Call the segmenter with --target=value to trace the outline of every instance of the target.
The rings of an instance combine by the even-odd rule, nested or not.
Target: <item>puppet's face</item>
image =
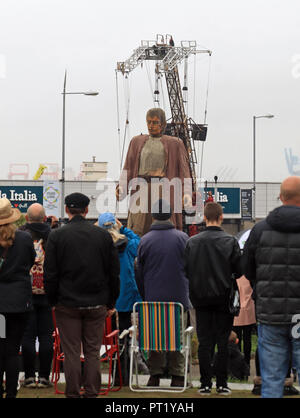
[[[152,117],[148,117],[147,119],[147,123],[149,134],[150,136],[155,137],[161,136],[162,129],[162,125],[160,119],[156,116]]]

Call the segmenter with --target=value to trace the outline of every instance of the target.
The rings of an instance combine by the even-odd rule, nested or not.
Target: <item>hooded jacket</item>
[[[177,230],[171,222],[167,221],[157,221],[152,224],[150,231],[142,237],[140,243],[138,251],[138,275],[139,290],[145,301],[158,302],[180,302],[186,309],[190,308],[188,285],[188,281],[184,272],[184,251],[186,243],[188,239],[188,235],[181,231]]]
[[[132,312],[134,303],[142,301],[141,297],[139,293],[135,279],[134,264],[135,257],[137,256],[137,251],[140,240],[140,237],[124,226],[120,230],[121,234],[125,235],[125,238],[120,239],[114,244],[118,251],[120,264],[120,293],[116,303],[116,309],[120,312]]]
[[[276,325],[280,325],[291,324],[293,315],[300,313],[300,207],[284,205],[271,212],[266,219],[254,226],[244,247],[244,267],[245,275],[250,281],[254,289],[254,294],[256,309],[256,316],[258,321],[265,324]]]
[[[33,240],[38,240],[43,239],[44,243],[45,245],[47,240],[47,239],[51,229],[48,223],[42,223],[36,222],[38,223],[27,223],[23,226],[19,228],[19,229],[29,233],[31,234]],[[46,244],[45,246],[44,244],[44,249],[46,246]]]

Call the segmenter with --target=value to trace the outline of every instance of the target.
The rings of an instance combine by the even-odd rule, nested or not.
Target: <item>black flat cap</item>
[[[89,205],[90,201],[90,199],[85,195],[81,193],[73,193],[65,197],[65,203],[68,208],[76,208],[81,209],[85,208]]]

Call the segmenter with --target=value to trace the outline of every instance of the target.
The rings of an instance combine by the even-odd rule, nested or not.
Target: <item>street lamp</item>
[[[256,119],[266,118],[269,119],[274,118],[274,115],[270,114],[266,114],[268,115],[254,116],[253,117],[253,197],[252,206],[253,204],[252,211],[252,219],[255,223],[256,215],[256,165]]]
[[[66,83],[67,71],[65,71],[64,84],[63,93],[62,91],[63,99],[63,121],[62,142],[62,162],[61,183],[61,217],[63,220],[64,216],[64,205],[65,185],[65,99],[66,95],[79,95],[92,96],[96,96],[100,93],[94,91],[80,92],[66,92]]]
[[[214,190],[214,200],[217,204],[218,200],[218,191],[217,186],[218,176],[214,176],[215,185]]]

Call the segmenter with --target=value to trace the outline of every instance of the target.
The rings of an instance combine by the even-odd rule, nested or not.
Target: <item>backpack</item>
[[[32,293],[42,295],[40,294],[45,294],[44,285],[44,268],[43,268],[45,256],[45,251],[42,244],[43,244],[43,239],[39,239],[41,240],[34,240],[34,247],[36,254],[34,265],[32,267],[30,271],[32,286]]]

